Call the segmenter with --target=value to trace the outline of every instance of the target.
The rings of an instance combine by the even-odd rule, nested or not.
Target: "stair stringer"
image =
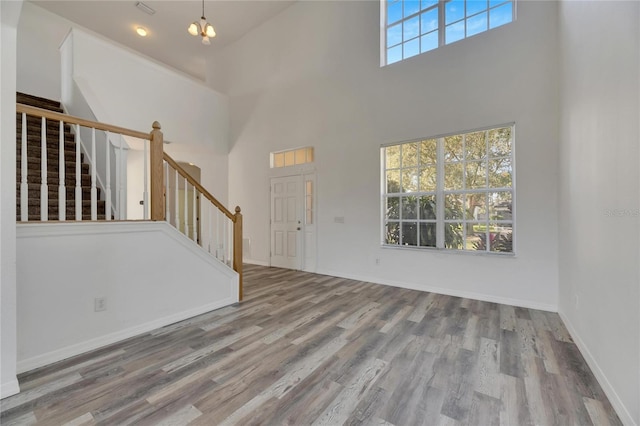
[[[238,302],[238,274],[191,241],[166,222],[145,222],[26,223],[17,225],[18,331],[18,372],[24,372],[77,355],[207,312]],[[106,311],[94,312],[94,298],[106,297]]]

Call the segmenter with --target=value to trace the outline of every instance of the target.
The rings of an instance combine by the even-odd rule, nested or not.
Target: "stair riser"
[[[34,150],[27,150],[27,162],[40,162],[41,152],[40,150]],[[47,156],[48,162],[52,161],[57,162],[59,159],[59,150],[47,150]],[[75,164],[75,160],[76,156],[75,152],[65,151],[64,154],[65,162],[70,162]],[[22,158],[19,151],[18,152],[17,160],[16,164],[20,164]],[[81,153],[80,158],[80,162],[83,163],[84,161],[84,154]]]
[[[27,134],[41,134],[41,123],[36,121],[30,122],[28,119],[27,124]],[[60,130],[59,122],[53,121],[48,121],[46,128],[48,133],[53,133],[58,134]],[[63,128],[63,133],[71,133],[71,126],[66,124],[65,124]],[[20,119],[16,124],[16,131],[21,133],[22,129],[22,124]]]
[[[27,175],[31,174],[32,172],[36,172],[40,173],[41,169],[41,163],[39,158],[35,159],[29,158],[27,162]],[[55,160],[51,159],[48,159],[47,164],[47,169],[49,173],[58,173],[59,169],[59,163],[56,158]],[[76,169],[76,162],[65,162],[65,174],[70,173],[75,173]],[[80,170],[81,174],[89,174],[90,168],[88,164],[80,163]],[[16,164],[16,168],[21,168],[21,162],[19,159]]]
[[[62,111],[61,107],[60,102],[27,94],[18,92],[16,95],[16,102],[28,105],[39,107],[44,109],[48,109],[54,111]]]
[[[27,182],[30,186],[32,185],[36,185],[40,186],[41,182],[41,178],[40,175],[31,175],[27,174]],[[52,186],[53,185],[57,187],[59,184],[59,179],[57,174],[53,175],[49,174],[47,178],[47,186]],[[75,175],[65,175],[65,187],[75,187]],[[82,176],[81,181],[81,187],[91,187],[91,178],[88,176]],[[17,182],[21,182],[19,174]]]
[[[41,133],[39,130],[32,132],[27,132],[27,144],[37,143],[40,144],[41,140]],[[59,144],[59,131],[48,130],[46,137],[48,144],[53,143]],[[75,143],[75,134],[68,132],[64,132],[64,141],[67,143]],[[22,142],[22,132],[17,130],[16,136],[16,140],[17,146],[20,146]]]
[[[29,185],[28,192],[28,199],[39,199],[41,194],[40,193],[40,185]],[[59,187],[57,186],[53,187],[51,185],[48,189],[48,200],[58,200],[58,193]],[[75,187],[65,187],[66,200],[75,200]],[[91,196],[91,189],[87,187],[82,187],[81,194],[81,200],[90,200]],[[16,199],[20,201],[21,193],[19,187],[16,190]],[[101,196],[101,192],[100,188],[97,188],[97,195],[99,199]]]

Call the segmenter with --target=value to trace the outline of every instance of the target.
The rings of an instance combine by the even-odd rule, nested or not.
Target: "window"
[[[382,172],[383,245],[422,248],[428,247],[464,251],[513,252],[514,219],[513,215],[514,185],[514,168],[513,153],[514,125],[500,127],[386,146],[381,148]]]
[[[515,0],[381,0],[381,4],[384,26],[381,37],[385,54],[382,60],[382,65],[390,64],[411,57],[500,26],[512,22],[515,17]]]
[[[306,147],[304,148],[299,148],[290,150],[271,153],[270,159],[271,161],[271,168],[280,168],[314,162],[314,151],[313,147]]]

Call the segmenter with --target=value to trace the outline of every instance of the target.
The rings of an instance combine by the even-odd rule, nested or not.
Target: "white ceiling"
[[[209,46],[203,45],[200,38],[192,36],[186,31],[190,23],[199,20],[202,14],[202,1],[176,0],[164,1],[146,0],[142,2],[155,10],[155,14],[149,15],[136,7],[137,0],[73,0],[69,1],[45,0],[32,0],[33,3],[41,7],[163,63],[189,74],[201,80],[205,79],[206,58],[218,49],[233,42],[293,4],[295,0],[261,0],[257,1],[239,0],[205,0],[205,15],[209,23],[213,25],[217,34]],[[148,30],[148,35],[144,38],[137,35],[135,29],[140,25]]]

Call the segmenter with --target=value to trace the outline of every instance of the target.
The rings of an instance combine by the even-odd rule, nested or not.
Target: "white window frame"
[[[385,144],[380,147],[381,175],[381,246],[385,248],[413,249],[422,250],[440,250],[448,252],[514,256],[516,252],[516,179],[515,146],[516,135],[515,122],[491,126],[430,137]],[[463,153],[465,149],[466,135],[482,131],[486,132],[511,127],[511,148],[509,156],[511,167],[511,187],[490,187],[488,183],[486,187],[473,189],[467,188],[445,189],[445,154],[444,141],[447,137],[459,135],[463,137]],[[425,191],[403,192],[402,188],[397,192],[387,192],[387,171],[399,171],[400,185],[402,185],[402,170],[417,168],[413,165],[405,167],[401,164],[399,168],[386,168],[386,148],[432,140],[437,140],[437,157],[435,165],[437,170],[435,191]],[[465,194],[487,194],[496,192],[511,192],[511,219],[503,220],[490,220],[488,206],[485,206],[487,218],[480,221],[476,219],[445,219],[445,199],[446,195]],[[413,218],[407,219],[402,217],[402,198],[412,196],[418,197],[431,196],[435,197],[436,207],[436,219]],[[417,245],[402,245],[402,226],[403,222],[417,223],[419,229],[421,223],[436,223],[436,246],[419,246],[420,230],[417,230]],[[511,226],[512,251],[491,251],[490,224],[502,224]],[[475,224],[482,225],[483,220],[487,225],[485,236],[485,250],[473,250],[465,248],[467,224]],[[445,248],[445,225],[449,223],[461,223],[463,228],[463,248]],[[398,244],[388,244],[386,240],[387,236],[387,224],[390,222],[399,224],[400,240]],[[387,219],[387,198],[398,198],[398,219]],[[466,163],[474,161],[465,159],[448,164],[458,163],[463,165],[463,183],[466,172]],[[488,137],[486,149],[487,162],[494,157],[489,156]]]
[[[416,12],[404,17],[404,11],[402,18],[389,24],[387,21],[387,4],[398,2],[402,3],[404,8],[404,0],[380,0],[380,15],[381,19],[380,26],[380,55],[381,67],[390,64],[388,60],[388,53],[390,49],[400,46],[403,50],[402,59],[390,63],[402,62],[406,59],[440,48],[445,45],[453,43],[513,22],[516,20],[516,8],[517,4],[516,0],[487,0],[487,8],[474,12],[467,16],[467,1],[463,0],[465,9],[461,18],[446,24],[446,10],[445,5],[452,0],[438,0],[436,4],[431,5],[423,9],[421,8]],[[417,36],[407,40],[403,40],[399,43],[387,48],[387,31],[389,28],[411,20],[437,8],[438,24],[437,29],[423,33],[421,28],[422,20],[418,19],[420,25]],[[503,6],[508,3],[511,3],[511,10],[512,14],[511,21],[492,27],[491,26],[491,12]],[[468,35],[468,21],[484,13],[488,13],[486,20],[487,24],[486,29]],[[448,27],[461,23],[464,25],[464,35],[461,39],[457,39],[448,43],[445,36]],[[436,47],[428,50],[423,50],[421,38],[432,32],[437,32],[438,44]],[[418,40],[418,53],[410,56],[405,56],[404,51],[405,44],[414,40]]]

